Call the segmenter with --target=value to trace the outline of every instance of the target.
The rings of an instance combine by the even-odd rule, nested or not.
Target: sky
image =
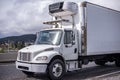
[[[103,6],[114,9],[120,11],[120,3],[119,5],[120,1],[118,0],[0,0],[0,38],[11,36],[16,36],[26,34],[34,34],[44,28],[49,27],[46,25],[41,24],[45,21],[47,21],[51,20],[52,17],[49,15],[48,10],[48,5],[55,2],[62,1],[73,1],[77,2],[82,1],[86,1],[90,2]]]

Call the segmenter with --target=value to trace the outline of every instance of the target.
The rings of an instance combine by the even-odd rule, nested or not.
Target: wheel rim
[[[61,76],[63,69],[61,64],[59,63],[57,63],[53,65],[53,67],[52,72],[55,77],[57,77]]]

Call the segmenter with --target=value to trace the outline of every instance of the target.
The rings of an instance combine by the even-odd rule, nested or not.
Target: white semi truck
[[[42,22],[45,24],[51,25],[52,27],[53,28],[44,29],[37,33],[37,38],[34,45],[29,46],[22,49],[18,51],[17,61],[16,62],[16,68],[24,72],[25,74],[30,75],[34,73],[47,73],[52,80],[60,80],[66,72],[76,70],[82,69],[82,65],[86,65],[90,62],[94,61],[97,65],[105,65],[105,63],[110,62],[115,62],[116,66],[120,67],[120,12],[101,6],[92,3],[86,2],[81,2],[77,3],[73,2],[60,2],[49,5],[49,14],[54,18],[50,21]]]

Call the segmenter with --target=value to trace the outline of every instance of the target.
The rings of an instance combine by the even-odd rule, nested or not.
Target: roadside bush
[[[0,48],[0,53],[4,53],[4,49],[2,48]]]

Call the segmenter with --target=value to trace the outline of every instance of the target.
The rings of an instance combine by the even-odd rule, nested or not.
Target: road
[[[88,64],[90,65],[84,66],[84,68],[78,71],[77,71],[66,73],[66,75],[65,75],[63,80],[120,80],[120,68],[117,67],[113,64],[108,64],[105,66],[98,66],[93,63]],[[37,74],[31,77],[28,77],[25,75],[20,71],[15,68],[15,64],[13,63],[0,63],[0,80],[50,80],[46,77],[48,76],[44,74]]]

